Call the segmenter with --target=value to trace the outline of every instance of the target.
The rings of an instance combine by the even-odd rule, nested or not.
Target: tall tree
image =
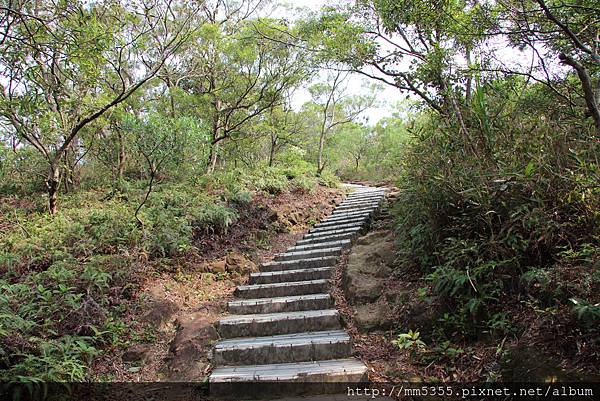
[[[53,214],[57,212],[57,196],[64,169],[63,159],[78,152],[75,145],[83,129],[115,106],[124,101],[155,75],[187,38],[190,31],[189,18],[173,19],[177,3],[173,0],[145,0],[139,3],[126,5],[107,0],[90,3],[80,0],[69,0],[60,2],[16,1],[0,8],[0,115],[12,128],[14,134],[31,145],[44,156],[48,167],[46,182],[49,212]]]
[[[347,124],[356,120],[360,114],[373,104],[374,96],[370,95],[349,95],[346,80],[349,74],[340,71],[336,71],[327,76],[327,82],[316,84],[309,88],[312,98],[312,103],[306,106],[318,112],[318,129],[317,174],[320,175],[323,171],[326,165],[324,154],[324,150],[327,138],[337,127]]]

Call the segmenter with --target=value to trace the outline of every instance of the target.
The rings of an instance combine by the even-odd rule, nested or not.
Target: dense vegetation
[[[318,185],[334,186],[339,178],[394,183],[400,191],[395,210],[398,240],[398,273],[415,268],[428,284],[421,293],[435,311],[436,322],[426,342],[503,341],[523,336],[532,318],[566,340],[564,355],[596,365],[599,357],[600,297],[600,59],[597,39],[599,7],[593,1],[504,1],[500,2],[361,0],[288,19],[266,18],[270,4],[259,0],[190,2],[169,0],[131,2],[69,0],[63,2],[15,1],[0,6],[0,340],[0,380],[83,380],[90,361],[109,345],[117,345],[132,335],[120,319],[145,268],[173,264],[175,259],[202,252],[195,240],[202,235],[223,234],[243,214],[257,192],[273,195],[288,191],[311,191]],[[398,90],[391,115],[371,123],[362,118],[377,101],[383,87],[366,85],[359,96],[343,86],[350,73]],[[311,99],[300,108],[293,106],[293,92],[306,89]],[[517,61],[499,54],[499,49],[515,50]]]

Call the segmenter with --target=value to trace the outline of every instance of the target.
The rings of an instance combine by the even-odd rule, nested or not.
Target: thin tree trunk
[[[56,214],[57,210],[57,205],[58,201],[57,196],[60,184],[61,175],[60,172],[60,168],[58,165],[59,161],[53,160],[49,165],[48,176],[46,182],[48,197],[48,205],[50,214]]]
[[[275,149],[277,145],[277,137],[272,135],[271,136],[271,143],[269,155],[268,166],[271,167],[273,166],[275,153]]]
[[[466,87],[465,92],[465,101],[466,105],[469,105],[471,100],[472,90],[472,82],[471,61],[471,49],[467,47],[466,52],[466,59],[469,71],[467,77]]]
[[[322,129],[321,134],[319,140],[318,158],[317,163],[317,174],[320,176],[324,168],[323,157],[323,152],[325,140],[325,131],[323,130]]]
[[[118,157],[117,178],[119,183],[124,179],[125,162],[126,156],[124,140],[121,132],[117,131],[117,135],[119,150]]]

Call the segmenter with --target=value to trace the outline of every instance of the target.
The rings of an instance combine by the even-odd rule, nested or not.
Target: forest
[[[155,342],[164,335],[133,323],[146,300],[142,294],[147,282],[161,278],[174,285],[189,283],[198,299],[218,299],[237,273],[197,268],[236,249],[266,249],[295,209],[321,198],[327,203],[341,182],[362,182],[396,189],[398,194],[390,208],[395,239],[393,276],[410,284],[406,302],[420,302],[428,311],[426,324],[405,317],[387,331],[390,340],[418,375],[433,380],[510,380],[511,373],[496,367],[518,361],[517,350],[532,354],[544,351],[569,379],[598,377],[600,351],[600,5],[593,0],[359,0],[328,3],[300,1],[293,5],[273,0],[32,0],[1,0],[0,11],[0,382],[21,383],[132,380],[141,368],[124,364],[125,377],[111,371],[106,361],[136,343]],[[478,371],[468,370],[474,355],[490,368]]]

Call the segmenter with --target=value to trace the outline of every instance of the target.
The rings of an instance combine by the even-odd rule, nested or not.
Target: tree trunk
[[[320,176],[324,168],[323,157],[323,152],[325,140],[325,131],[323,130],[322,129],[319,141],[318,157],[317,162],[317,175]]]
[[[60,162],[55,160],[50,163],[49,167],[48,176],[46,182],[48,197],[48,205],[50,214],[55,214],[57,211],[57,196],[60,184],[60,168],[57,164]]]
[[[124,140],[122,134],[122,133],[117,131],[118,144],[119,148],[118,158],[117,175],[118,182],[122,182],[124,176],[125,164],[126,155],[125,148]]]
[[[217,144],[213,144],[210,148],[210,152],[208,161],[207,174],[211,174],[215,171],[217,163],[218,157],[219,143],[215,143]]]
[[[597,102],[598,93],[594,93],[594,90],[591,77],[583,65],[571,57],[563,53],[558,56],[562,63],[571,66],[576,72],[580,81],[584,94],[584,100],[585,100],[589,115],[593,118],[597,134],[600,134],[600,106]],[[598,84],[600,87],[600,78]]]
[[[271,143],[269,155],[268,166],[271,167],[273,166],[275,153],[275,149],[277,145],[277,137],[272,135],[271,136]]]

